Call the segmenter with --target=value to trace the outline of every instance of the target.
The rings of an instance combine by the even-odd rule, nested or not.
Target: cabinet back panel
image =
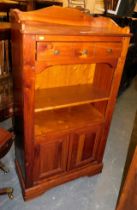
[[[50,67],[41,72],[36,74],[35,89],[41,89],[57,87],[65,86],[69,86],[83,84],[92,84],[95,70],[95,64],[79,64],[75,65],[58,65]]]

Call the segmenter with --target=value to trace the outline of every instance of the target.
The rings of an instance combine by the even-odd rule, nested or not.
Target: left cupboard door
[[[60,136],[48,137],[45,138],[45,141],[43,141],[35,146],[35,154],[34,161],[33,174],[34,182],[40,181],[40,180],[48,178],[55,176],[57,176],[65,172],[66,172],[67,160],[68,152],[68,148],[69,136],[65,135],[64,136]]]

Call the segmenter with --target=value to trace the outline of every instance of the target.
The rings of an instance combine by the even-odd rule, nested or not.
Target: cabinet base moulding
[[[95,163],[95,164],[91,166],[91,165],[78,169],[74,170],[62,176],[57,177],[53,179],[46,181],[48,180],[44,180],[40,183],[36,185],[29,188],[25,188],[24,178],[23,178],[20,166],[18,161],[16,160],[15,159],[16,168],[18,175],[22,190],[23,197],[25,201],[32,199],[43,193],[49,189],[53,187],[64,183],[70,181],[79,177],[86,176],[91,176],[102,172],[103,164],[104,163]]]

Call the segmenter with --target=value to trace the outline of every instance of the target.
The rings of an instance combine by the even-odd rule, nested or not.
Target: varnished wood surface
[[[0,111],[1,111],[7,108],[7,107],[11,107],[12,109],[13,101],[12,86],[12,82],[11,75],[5,75],[5,78],[4,76],[0,76],[0,98],[1,96],[0,101]]]
[[[24,180],[22,176],[22,172],[21,171],[20,166],[17,160],[16,161],[16,168],[19,175],[19,179],[21,184],[24,200],[28,200],[40,195],[49,189],[60,184],[62,184],[69,181],[77,178],[80,176],[84,176],[89,174],[90,177],[91,173],[93,175],[100,173],[102,171],[103,165],[102,163],[96,163],[92,165],[94,166],[87,165],[87,167],[80,168],[79,170],[77,169],[66,173],[60,176],[55,177],[57,178],[51,179],[43,180],[35,185],[27,189],[26,189]]]
[[[37,170],[33,170],[34,174],[33,172],[34,181],[37,182],[41,181],[39,180],[50,178],[51,180],[51,177],[59,176],[64,173],[66,172],[67,163],[68,155],[69,137],[69,135],[58,135],[49,138],[46,138],[46,141],[41,142],[35,147],[35,151],[39,156],[40,157],[39,159],[36,155],[34,160],[35,162],[35,169]]]
[[[18,165],[18,171],[22,184],[24,199],[32,198],[52,187],[78,177],[85,175],[93,175],[102,171],[102,161],[117,93],[128,47],[130,36],[129,28],[121,28],[108,18],[88,16],[75,9],[67,8],[52,7],[36,11],[23,13],[17,10],[12,11],[12,35],[13,57],[14,81],[15,103],[16,112],[15,119],[17,137],[20,141],[20,149],[23,155],[21,158],[24,163],[23,170],[25,173],[23,182],[21,172]],[[21,164],[17,155],[16,160]],[[76,49],[78,50],[76,54],[74,53]],[[87,48],[87,51],[81,52]],[[18,141],[15,146],[18,147]],[[22,139],[19,138],[21,133]],[[64,67],[68,64],[68,68]],[[16,96],[20,93],[20,97]]]
[[[10,148],[13,142],[12,135],[11,133],[6,130],[2,128],[0,128],[0,159],[4,157],[6,155]]]
[[[12,137],[11,133],[2,128],[0,128],[0,150],[4,145],[5,144],[9,141],[10,141]]]
[[[0,25],[0,32],[5,32],[5,30],[8,30],[10,33],[11,27],[11,23],[5,22],[1,22]]]
[[[109,96],[107,92],[103,91],[97,87],[93,87],[95,86],[88,84],[86,85],[66,86],[62,87],[50,88],[46,89],[42,89],[36,90],[35,97],[35,112],[41,112],[39,111],[49,110],[67,107],[71,106],[75,106],[83,104],[88,104],[91,102],[93,102],[107,100],[109,99]]]
[[[12,86],[12,82],[10,70],[11,70],[10,55],[10,47],[11,31],[11,24],[7,22],[1,22],[0,25],[0,64],[1,71],[0,72],[0,121],[6,120],[8,118],[12,116],[13,116],[13,103]]]
[[[126,160],[125,165],[121,182],[121,185],[117,202],[116,210],[126,210],[132,208],[130,209],[136,210],[137,204],[136,192],[137,188],[137,179],[136,181],[137,173],[137,111],[136,113],[134,123],[129,145]]]
[[[11,31],[11,24],[7,22],[1,22],[0,25],[0,40],[2,40],[5,39],[3,40],[10,39]]]
[[[42,89],[54,88],[59,87],[67,87],[79,85],[86,85],[90,84],[91,85],[93,83],[96,65],[94,64],[76,64],[72,65],[54,65],[45,69],[41,72],[40,73],[36,73],[35,83],[35,87],[36,91]],[[47,63],[47,58],[46,61]]]
[[[118,42],[122,42],[122,34],[120,37],[120,35],[118,36],[114,35],[110,36],[109,34],[107,37],[107,34],[98,34],[98,36],[97,37],[94,33],[94,35],[90,35],[90,32],[88,35],[88,31],[85,30],[83,33],[79,34],[81,36],[77,36],[78,34],[76,36],[75,31],[76,30],[70,31],[71,35],[70,36],[66,36],[69,34],[69,31],[67,32],[68,34],[66,35],[62,34],[62,31],[60,31],[60,35],[62,36],[56,36],[58,33],[58,31],[56,35],[56,31],[54,29],[54,33],[52,36],[52,34],[50,35],[46,34],[46,35],[44,34],[36,34],[36,41],[41,41],[45,42],[43,41],[52,42],[50,41],[55,42],[64,42],[62,41],[66,42],[70,41],[71,42],[79,42],[77,43],[82,42],[80,43],[87,42],[105,42],[107,44],[108,42],[112,42],[112,40],[117,43]],[[38,31],[36,32],[38,33]],[[63,27],[64,29],[64,26]]]
[[[119,199],[118,206],[117,204],[116,210],[130,210],[128,209],[136,210],[137,206],[137,199],[136,195],[137,189],[137,179],[136,181],[137,173],[137,146],[136,148],[128,171],[127,177],[126,177],[124,185],[122,190],[121,195]]]
[[[13,10],[12,15],[17,20],[15,21],[19,23],[18,25],[19,29],[24,33],[31,33],[35,34],[37,30],[37,34],[52,34],[50,35],[57,34],[68,34],[90,35],[94,34],[107,35],[118,35],[123,34],[129,36],[129,27],[121,28],[114,22],[110,19],[103,17],[93,17],[86,14],[82,13],[78,10],[70,8],[65,8],[54,6],[38,10],[27,12],[22,12],[18,10]]]
[[[98,147],[100,139],[101,129],[102,131],[102,125],[99,124],[95,125],[95,123],[90,127],[87,126],[85,129],[81,130],[73,131],[73,133],[70,137],[70,149],[67,168],[70,170],[82,167],[82,166],[86,166],[89,164],[96,164],[98,161],[98,155],[97,150],[98,152]]]
[[[73,43],[75,42],[51,42],[47,43],[40,41],[42,42],[37,42],[37,49],[36,60],[45,62],[48,65],[63,64],[65,60],[67,65],[69,62],[76,63],[90,63],[94,61],[95,60],[101,60],[101,59],[105,61],[105,58],[107,58],[106,62],[111,59],[116,59],[120,57],[121,51],[122,46],[120,42],[115,43],[107,42],[108,43],[100,42],[82,42],[84,43],[79,42]]]
[[[108,81],[113,83],[111,83],[111,92],[110,96],[111,98],[108,102],[106,109],[106,112],[105,117],[106,115],[105,127],[104,131],[102,133],[100,148],[99,147],[100,161],[103,157],[105,147],[102,146],[106,144],[106,143],[109,131],[110,126],[113,113],[116,101],[116,98],[118,91],[122,74],[125,61],[125,60],[127,53],[130,40],[129,38],[124,38],[122,44],[123,42],[123,46],[121,54],[121,59],[119,59],[116,68],[115,66],[115,71],[113,76],[113,80],[112,78]],[[103,65],[103,68],[100,64],[98,67],[100,69],[100,73],[101,72],[104,67]],[[97,82],[100,82],[100,76],[97,80]],[[103,84],[103,82],[101,85],[102,88]]]
[[[91,105],[84,105],[82,106],[78,106],[66,109],[62,109],[50,111],[41,112],[35,113],[35,136],[41,138],[41,139],[46,136],[47,133],[55,132],[56,133],[63,131],[67,131],[69,132],[73,130],[74,129],[79,129],[83,127],[93,126],[93,125],[98,123],[99,124],[103,122],[104,120],[104,118],[102,114]]]

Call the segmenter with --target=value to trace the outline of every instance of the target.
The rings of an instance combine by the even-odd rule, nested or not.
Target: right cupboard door
[[[98,151],[98,147],[100,138],[101,128],[103,126],[94,126],[89,129],[87,130],[88,129],[77,131],[75,131],[70,137],[70,145],[68,166],[68,170],[69,170],[84,166],[94,162],[97,161]]]

